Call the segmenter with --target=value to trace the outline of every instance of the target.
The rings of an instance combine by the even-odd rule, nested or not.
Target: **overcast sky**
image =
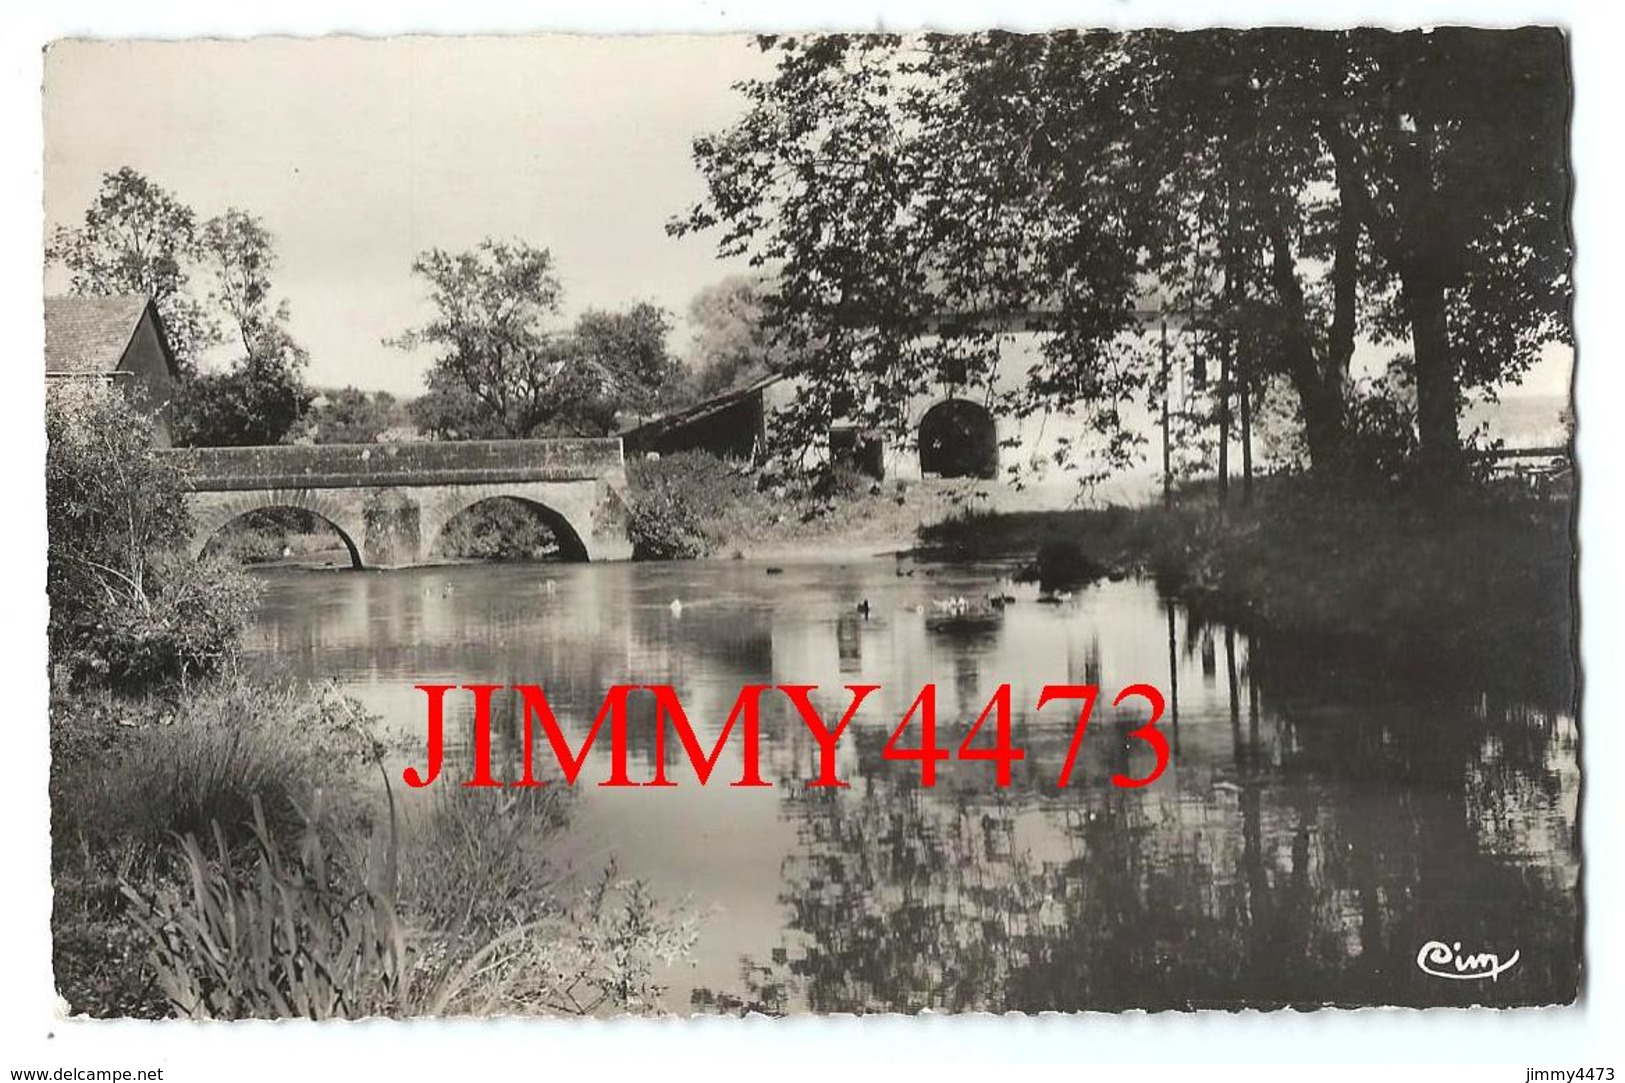
[[[664,224],[702,195],[689,147],[694,136],[726,126],[743,109],[732,83],[771,71],[750,37],[550,37],[263,40],[244,42],[65,42],[52,46],[45,63],[45,212],[48,225],[77,224],[106,172],[129,164],[207,217],[233,205],[262,217],[275,236],[280,263],[274,284],[292,303],[293,332],[311,353],[311,383],[416,394],[430,358],[381,345],[428,315],[423,286],[408,271],[414,254],[431,246],[462,250],[491,235],[550,247],[566,293],[566,318],[587,307],[621,308],[645,299],[665,307],[679,322],[671,346],[684,353],[689,339],[682,317],[696,290],[745,266],[716,260],[713,236],[670,239]],[[1524,383],[1524,392],[1566,395],[1571,368],[1570,351],[1555,347]],[[1381,370],[1378,352],[1362,349],[1355,372]],[[47,292],[61,292],[65,278],[48,274]]]
[[[652,300],[680,318],[695,290],[744,266],[717,261],[712,237],[670,239],[663,225],[702,194],[689,146],[693,136],[724,126],[741,111],[732,82],[771,70],[749,37],[603,38],[554,36],[517,39],[426,39],[144,43],[63,42],[51,47],[45,66],[45,212],[48,225],[77,224],[106,172],[129,164],[207,217],[233,205],[262,217],[275,236],[280,264],[273,283],[292,303],[293,332],[311,353],[311,382],[416,393],[429,358],[380,345],[427,315],[424,288],[408,271],[414,253],[432,246],[464,249],[487,235],[520,239],[552,249],[569,312]],[[679,328],[672,346],[687,347],[687,328]],[[47,291],[61,291],[63,279],[51,275]]]

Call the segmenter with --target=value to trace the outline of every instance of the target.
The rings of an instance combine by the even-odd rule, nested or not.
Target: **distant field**
[[[1569,404],[1568,397],[1555,395],[1530,395],[1504,398],[1500,403],[1470,403],[1464,411],[1462,430],[1466,433],[1473,431],[1481,424],[1487,425],[1489,438],[1502,440],[1508,447],[1550,446],[1566,443],[1569,434],[1563,419]]]

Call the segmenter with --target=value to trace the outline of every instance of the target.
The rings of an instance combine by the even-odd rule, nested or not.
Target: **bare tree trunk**
[[[1443,291],[1424,283],[1414,290],[1408,283],[1405,288],[1405,297],[1411,320],[1416,378],[1417,414],[1420,456],[1425,476],[1432,482],[1442,484],[1454,477],[1461,464],[1462,450],[1457,419],[1459,392],[1453,366],[1445,314]]]
[[[1302,287],[1297,277],[1295,262],[1283,225],[1276,218],[1270,230],[1272,284],[1285,316],[1283,323],[1286,370],[1300,399],[1304,422],[1304,436],[1313,469],[1319,474],[1334,471],[1347,452],[1346,429],[1341,372],[1334,362],[1329,373],[1323,370],[1307,325],[1307,309]],[[1334,273],[1341,273],[1344,268],[1334,268]]]
[[[1170,429],[1169,400],[1172,390],[1170,355],[1167,333],[1166,318],[1161,322],[1160,333],[1160,340],[1162,367],[1162,393],[1161,416],[1162,454],[1163,478],[1162,483],[1162,494],[1164,507],[1172,504]]]
[[[1251,418],[1250,373],[1245,360],[1245,351],[1238,351],[1238,389],[1240,420],[1240,434],[1242,461],[1242,493],[1244,502],[1250,501],[1252,495],[1253,473]]]
[[[1227,502],[1229,485],[1230,395],[1232,364],[1233,336],[1227,331],[1221,351],[1218,390],[1219,397],[1218,412],[1219,445],[1218,456],[1218,486],[1221,502]]]

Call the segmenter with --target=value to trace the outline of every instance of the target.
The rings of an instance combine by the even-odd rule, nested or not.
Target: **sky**
[[[689,339],[681,318],[696,290],[746,266],[716,259],[713,237],[670,238],[663,226],[703,194],[689,151],[693,136],[724,127],[743,110],[733,82],[771,71],[750,37],[616,38],[549,36],[500,39],[274,39],[249,42],[58,42],[45,57],[45,214],[47,227],[78,224],[106,172],[131,165],[206,217],[234,205],[261,217],[274,235],[279,262],[272,283],[291,302],[293,334],[311,352],[310,383],[416,394],[431,358],[381,344],[429,316],[425,285],[409,273],[413,256],[429,247],[463,250],[489,235],[549,247],[565,291],[566,318],[588,307],[623,308],[648,299],[680,320],[671,345],[681,353]],[[46,292],[62,292],[66,279],[53,271]]]
[[[234,205],[262,218],[275,237],[279,262],[273,285],[291,302],[293,334],[311,353],[310,383],[417,395],[431,357],[382,344],[430,316],[424,283],[409,273],[413,257],[429,247],[463,250],[490,235],[551,248],[565,292],[565,322],[587,307],[620,308],[651,300],[674,316],[673,350],[688,348],[687,305],[699,288],[748,267],[715,257],[715,236],[669,237],[664,225],[703,195],[690,150],[693,137],[725,127],[744,110],[734,82],[770,74],[771,66],[749,36],[605,37],[553,35],[524,37],[109,42],[67,41],[52,45],[45,59],[45,211],[47,227],[78,223],[105,173],[128,164],[207,217]],[[1568,394],[1573,354],[1555,345],[1512,394]],[[1388,353],[1363,346],[1354,363],[1354,376],[1380,374]],[[47,274],[47,292],[63,292],[67,279],[59,269]]]

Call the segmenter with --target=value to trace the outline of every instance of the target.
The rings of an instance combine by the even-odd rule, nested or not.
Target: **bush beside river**
[[[437,794],[405,813],[376,784],[381,752],[366,714],[336,687],[297,690],[227,676],[177,696],[126,697],[106,692],[57,695],[52,703],[53,933],[57,988],[73,1010],[100,1016],[219,1018],[529,1014],[648,1010],[659,1005],[661,969],[689,951],[693,925],[608,868],[585,886],[566,881],[548,857],[568,821],[560,790]]]
[[[1569,695],[1575,678],[1573,653],[1575,562],[1570,496],[1491,488],[1465,489],[1444,498],[1402,491],[1319,487],[1302,478],[1278,478],[1259,485],[1253,500],[1220,503],[1210,488],[1188,492],[1170,506],[1122,507],[1014,514],[966,514],[921,529],[921,551],[950,559],[1036,561],[1036,577],[1055,576],[1055,565],[1070,562],[1092,574],[1145,574],[1197,613],[1281,638],[1320,641],[1365,654],[1384,666],[1437,678],[1486,675]]]
[[[608,867],[584,886],[561,878],[549,858],[568,819],[555,790],[440,793],[398,808],[371,718],[339,688],[271,685],[240,672],[240,637],[255,600],[255,583],[224,562],[187,560],[181,550],[190,528],[179,475],[149,447],[151,423],[112,393],[49,403],[47,491],[51,676],[53,955],[58,990],[74,1013],[205,1018],[565,1013],[650,1010],[658,1006],[664,967],[689,952],[693,924]],[[301,524],[271,521],[258,527],[284,530]]]
[[[862,554],[909,548],[921,526],[983,506],[1000,485],[975,479],[875,480],[850,469],[839,469],[810,481],[795,481],[761,476],[753,469],[701,452],[683,452],[656,459],[628,462],[629,529],[636,559],[693,559],[706,557],[763,556],[802,552]]]
[[[631,465],[632,530],[640,557],[666,559],[768,554],[798,549],[873,551],[887,546],[942,560],[1007,562],[1048,589],[1072,589],[1104,576],[1146,575],[1201,617],[1235,623],[1251,630],[1435,679],[1496,677],[1500,681],[1567,697],[1575,684],[1573,500],[1564,489],[1538,491],[1512,484],[1468,483],[1443,496],[1368,480],[1331,485],[1294,474],[1259,479],[1247,501],[1237,487],[1222,502],[1211,483],[1186,486],[1171,504],[1042,511],[992,510],[986,482],[936,480],[877,482],[844,473],[803,488],[765,484],[750,472],[701,453],[686,453]]]

